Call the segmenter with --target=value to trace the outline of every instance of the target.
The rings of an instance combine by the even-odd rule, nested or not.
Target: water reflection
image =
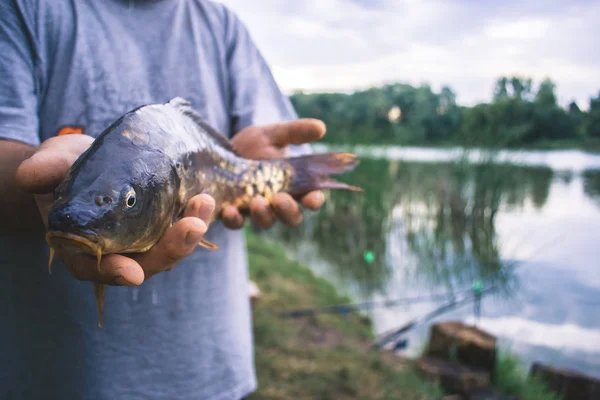
[[[320,256],[331,264],[337,274],[344,280],[350,280],[364,295],[379,290],[385,285],[391,271],[389,265],[385,261],[385,233],[389,230],[390,212],[397,197],[397,172],[386,162],[366,160],[355,170],[345,175],[341,180],[349,182],[364,189],[360,194],[342,191],[333,191],[327,194],[326,206],[298,229],[280,228],[273,233],[291,246],[303,240],[308,240],[316,245]],[[374,255],[372,262],[368,262],[364,256],[367,251]]]
[[[443,287],[450,291],[456,291],[478,280],[508,291],[515,282],[513,273],[515,264],[501,261],[496,229],[496,218],[501,208],[513,210],[523,208],[529,202],[536,208],[542,207],[547,199],[552,173],[551,169],[543,168],[526,169],[507,165],[499,166],[489,163],[473,166],[465,163],[440,165],[427,165],[410,187],[413,196],[402,195],[396,208],[400,207],[398,223],[405,225],[406,241],[418,267],[414,269],[414,278],[417,284],[426,283],[428,287]],[[407,171],[412,166],[406,165]]]
[[[468,290],[476,280],[501,288],[500,295],[485,297],[481,325],[497,335],[503,344],[518,352],[527,361],[543,361],[600,375],[600,315],[596,312],[600,290],[600,276],[596,272],[597,238],[600,233],[600,170],[586,170],[586,162],[575,162],[573,170],[548,168],[556,160],[541,153],[535,156],[546,161],[535,166],[496,163],[494,157],[473,164],[469,157],[450,162],[417,162],[398,159],[364,158],[357,169],[343,176],[342,180],[365,188],[362,194],[334,191],[327,194],[329,198],[324,208],[306,220],[300,227],[292,229],[280,226],[266,233],[283,242],[290,253],[330,280],[357,301],[391,299]],[[370,311],[376,331],[380,333],[397,327],[438,307],[439,303],[433,301],[404,307]],[[414,356],[429,327],[424,325],[411,332],[408,352]],[[450,311],[442,317],[473,320],[473,308]],[[596,156],[590,166],[600,165],[600,157]],[[563,156],[560,166],[569,165]],[[372,260],[364,255],[372,251]]]
[[[475,280],[497,285],[508,291],[514,283],[513,264],[502,262],[495,225],[496,216],[501,209],[515,210],[530,205],[535,208],[541,208],[547,200],[553,173],[548,167],[526,168],[509,165],[497,165],[489,162],[473,166],[467,162],[447,163],[414,163],[395,160],[365,159],[356,170],[344,176],[343,180],[364,188],[364,194],[335,191],[331,192],[324,208],[298,229],[280,228],[273,234],[292,247],[304,240],[310,241],[317,249],[320,256],[329,262],[336,275],[359,289],[362,298],[384,290],[394,270],[407,265],[406,260],[411,259],[418,268],[405,268],[405,277],[430,288],[452,291],[469,286]],[[365,254],[369,252],[374,255],[372,263]]]
[[[587,195],[600,205],[600,170],[588,170],[583,173],[584,191]]]

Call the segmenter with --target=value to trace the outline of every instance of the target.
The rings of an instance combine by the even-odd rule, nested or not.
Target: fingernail
[[[320,192],[317,192],[317,200],[320,202],[324,202],[325,200],[325,196],[323,192],[322,191],[318,191]]]
[[[283,201],[280,205],[280,209],[284,211],[286,211],[290,209],[291,205],[289,201]]]
[[[254,200],[258,203],[258,207],[259,207],[256,212],[257,215],[263,216],[267,214],[269,205],[266,199],[265,199],[261,197],[256,200]]]
[[[202,233],[201,233],[197,231],[191,231],[186,234],[186,240],[185,238],[186,244],[187,246],[195,245],[199,242],[202,237]]]
[[[126,280],[126,279],[121,276],[117,276],[114,280],[114,282],[116,285],[125,286],[135,286],[130,282]]]
[[[200,194],[205,194],[210,195],[210,189],[208,188],[204,188],[206,189],[202,190]]]

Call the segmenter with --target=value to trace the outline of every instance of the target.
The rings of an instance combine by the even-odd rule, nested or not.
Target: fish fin
[[[103,315],[105,295],[107,285],[105,284],[94,283],[94,293],[96,301],[98,316],[99,318],[98,325],[101,329],[103,326]]]
[[[286,191],[294,197],[300,197],[312,191],[322,189],[341,189],[353,191],[362,191],[361,188],[343,183],[330,178],[328,175],[333,174],[339,174],[353,169],[359,162],[356,155],[349,153],[325,153],[288,158],[285,160],[293,167],[294,171],[289,188]]]
[[[102,255],[101,249],[99,246],[96,251],[97,263],[97,271],[100,272],[101,272],[101,267],[100,267]]]
[[[215,244],[209,241],[204,238],[202,238],[198,243],[199,246],[206,248],[210,250],[217,250],[218,248],[219,247]]]
[[[176,97],[169,101],[170,106],[171,105],[188,117],[210,136],[216,140],[219,145],[232,152],[237,154],[228,138],[223,135],[210,126],[198,112],[191,106],[191,102],[181,97]]]
[[[50,247],[49,255],[48,268],[48,273],[50,274],[52,273],[51,269],[52,267],[52,263],[55,253],[55,252],[54,248]]]

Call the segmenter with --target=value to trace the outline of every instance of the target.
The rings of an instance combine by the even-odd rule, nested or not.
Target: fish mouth
[[[49,231],[46,235],[46,240],[50,247],[50,257],[48,265],[48,270],[51,271],[51,265],[55,251],[64,251],[70,253],[83,253],[97,257],[97,268],[100,269],[100,263],[102,255],[103,245],[102,240],[97,237],[98,241],[94,241],[81,235],[57,231]]]

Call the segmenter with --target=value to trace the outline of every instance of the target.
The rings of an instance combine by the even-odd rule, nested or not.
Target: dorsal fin
[[[200,114],[191,107],[191,102],[181,97],[175,97],[168,103],[191,119],[199,126],[210,136],[216,140],[218,144],[219,144],[228,150],[235,153],[235,151],[230,142],[226,137],[215,130],[214,128],[207,124]]]

